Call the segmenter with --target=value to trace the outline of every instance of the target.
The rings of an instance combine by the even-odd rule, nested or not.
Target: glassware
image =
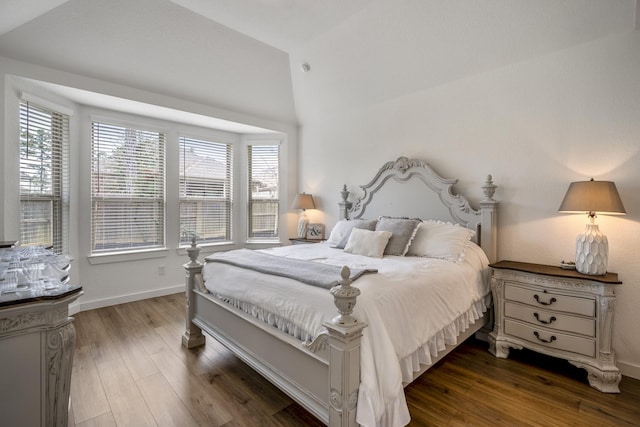
[[[0,279],[0,292],[14,291],[18,288],[17,272],[12,270],[4,270]]]
[[[11,287],[11,289],[20,288],[28,288],[34,290],[42,289],[47,290],[54,289],[68,282],[70,266],[69,259],[65,256],[57,255],[52,251],[40,246],[33,246],[29,247],[23,247],[0,249],[0,279],[5,278],[7,270],[15,273],[7,280],[0,280],[0,290]]]

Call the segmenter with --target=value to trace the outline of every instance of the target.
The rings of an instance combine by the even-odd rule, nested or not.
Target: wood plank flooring
[[[184,295],[176,294],[76,314],[77,344],[72,373],[70,426],[225,426],[321,426],[317,420],[211,338],[199,349],[187,350],[180,346],[184,324]],[[563,361],[524,351],[514,351],[508,360],[497,359],[489,354],[485,343],[471,340],[461,346],[407,388],[406,395],[412,418],[411,426],[640,426],[640,380],[623,377],[620,394],[603,394],[588,386],[585,372]]]

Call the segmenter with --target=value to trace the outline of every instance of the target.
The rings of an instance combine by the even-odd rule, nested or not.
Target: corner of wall
[[[640,0],[636,0],[635,15],[635,19],[634,26],[635,30],[640,30]]]

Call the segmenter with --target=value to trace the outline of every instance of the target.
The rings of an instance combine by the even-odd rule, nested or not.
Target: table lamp
[[[311,194],[307,194],[303,192],[302,194],[298,194],[295,198],[293,204],[292,209],[301,209],[302,213],[299,219],[298,224],[298,238],[305,238],[306,234],[306,229],[309,222],[306,217],[305,210],[308,209],[315,209],[315,204],[313,198]]]
[[[582,213],[586,212],[590,220],[583,232],[576,237],[576,270],[581,273],[591,275],[603,275],[607,272],[608,254],[608,241],[606,236],[600,232],[599,228],[595,221],[596,213],[619,214],[626,213],[614,182],[606,181],[595,181],[593,178],[589,181],[572,182],[559,208],[559,212],[570,213]]]

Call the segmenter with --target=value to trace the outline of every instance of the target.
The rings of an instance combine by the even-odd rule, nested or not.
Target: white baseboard
[[[85,301],[82,297],[69,306],[70,315],[80,312],[109,306],[131,302],[150,298],[184,292],[185,288],[184,284],[175,286],[130,294],[114,297],[89,301]]]
[[[640,366],[627,362],[617,361],[616,364],[620,370],[623,376],[627,376],[636,379],[640,380]]]

